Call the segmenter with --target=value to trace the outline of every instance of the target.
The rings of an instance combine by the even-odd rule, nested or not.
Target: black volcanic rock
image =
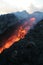
[[[31,29],[28,34],[25,36],[25,38],[13,44],[9,49],[7,49],[5,51],[3,51],[3,53],[0,56],[2,57],[0,59],[1,59],[0,65],[2,63],[2,65],[4,64],[4,65],[43,65],[43,20],[38,23],[38,24],[34,27],[34,29]],[[4,62],[5,59],[6,59],[5,63]],[[2,62],[3,62],[3,63]]]
[[[4,33],[9,27],[13,26],[18,22],[18,18],[13,14],[4,14],[6,15],[1,15],[0,18],[0,34]]]

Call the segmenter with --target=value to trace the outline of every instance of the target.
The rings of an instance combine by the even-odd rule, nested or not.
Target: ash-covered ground
[[[7,49],[4,51],[2,51],[4,52],[0,54],[0,58],[1,62],[0,60],[0,65],[43,65],[43,20],[42,20],[34,27],[35,28],[29,31],[29,32],[25,37],[25,38],[19,41],[14,44],[8,49]]]

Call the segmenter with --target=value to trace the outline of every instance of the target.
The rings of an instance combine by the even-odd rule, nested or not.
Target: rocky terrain
[[[40,12],[36,12],[35,14],[34,12],[34,16],[32,13],[31,17],[29,14],[30,18],[33,17],[37,18],[36,19],[37,24],[33,27],[35,28],[30,29],[23,39],[21,39],[13,44],[12,46],[7,49],[6,49],[1,53],[0,54],[0,65],[43,65],[43,16]],[[17,17],[13,14],[8,14],[6,15],[1,15],[0,18],[0,48],[4,45],[3,42],[7,40],[12,33],[13,31],[14,33],[14,29],[15,31],[21,23],[18,18],[19,17]],[[25,19],[21,20],[24,21],[25,21]],[[38,15],[41,14],[40,16]],[[25,14],[25,13],[24,12],[24,14]],[[18,15],[19,15],[19,14],[18,13]],[[20,14],[20,16],[21,16],[21,15]],[[21,18],[20,17],[20,19],[21,19]],[[37,21],[38,21],[38,22],[37,23]]]
[[[25,38],[19,41],[14,44],[8,49],[7,49],[4,51],[2,51],[4,52],[0,54],[0,58],[1,60],[0,65],[43,65],[43,20],[42,20],[34,27],[35,28],[29,31],[29,32],[25,37]]]

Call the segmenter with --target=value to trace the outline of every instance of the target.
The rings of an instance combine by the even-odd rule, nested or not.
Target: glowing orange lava
[[[21,39],[23,39],[27,33],[28,32],[35,21],[35,18],[32,18],[28,21],[26,21],[22,24],[24,25],[22,25],[14,32],[13,33],[9,38],[7,38],[9,39],[4,42],[5,43],[0,49],[0,53],[7,48],[9,48],[9,47],[13,45],[11,44],[13,44]]]

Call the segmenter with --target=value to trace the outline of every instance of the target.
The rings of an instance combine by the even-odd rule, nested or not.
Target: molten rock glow
[[[13,45],[11,44],[13,44],[21,39],[23,39],[28,32],[33,25],[34,27],[35,19],[36,18],[30,18],[30,20],[29,21],[25,21],[22,25],[19,25],[21,26],[17,28],[19,29],[15,30],[16,31],[11,33],[13,33],[4,43],[3,41],[4,45],[0,48],[0,53],[7,48],[9,48],[9,47]]]

